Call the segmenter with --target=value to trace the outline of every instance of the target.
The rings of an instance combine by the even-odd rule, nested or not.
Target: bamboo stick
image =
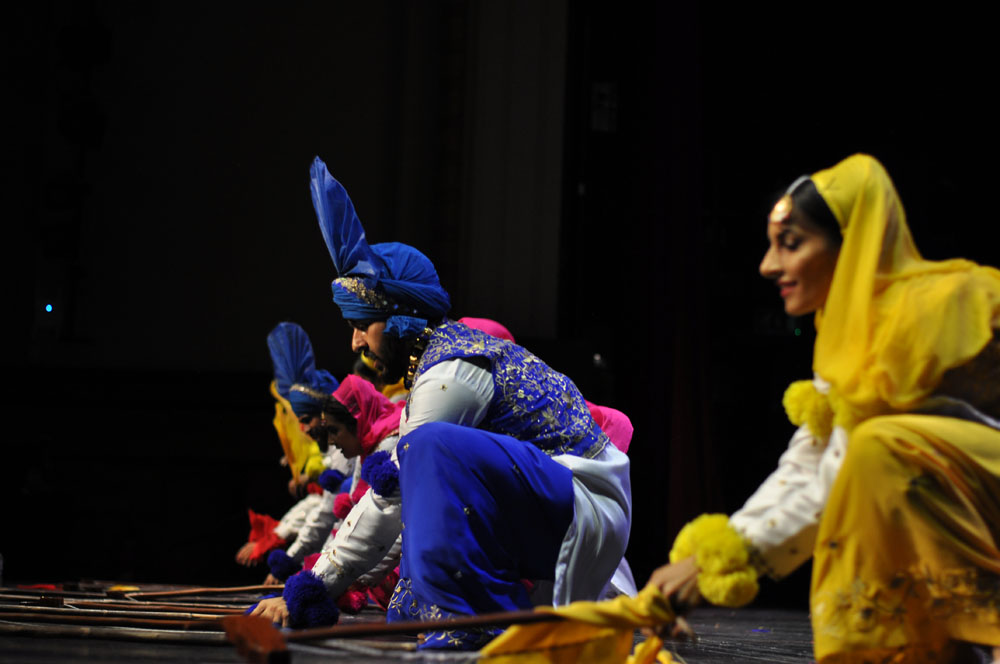
[[[228,638],[236,647],[239,653],[251,662],[272,664],[287,657],[288,644],[324,639],[370,637],[420,633],[430,631],[557,621],[565,619],[558,614],[530,611],[514,611],[493,613],[429,621],[383,623],[358,623],[280,633],[267,619],[257,616],[226,616],[221,621]]]
[[[7,614],[22,613],[41,615],[88,616],[126,617],[136,617],[141,616],[142,619],[149,619],[160,618],[172,620],[213,620],[219,618],[219,614],[172,611],[128,610],[117,607],[107,608],[48,607],[44,606],[20,606],[0,605],[0,616]]]
[[[115,640],[146,641],[165,642],[180,644],[219,645],[228,645],[225,635],[219,632],[170,631],[134,628],[64,625],[45,625],[11,622],[0,620],[0,634],[5,635],[40,637],[93,638]]]
[[[180,630],[222,631],[222,626],[219,619],[201,620],[173,620],[126,617],[118,617],[83,615],[56,615],[21,612],[2,613],[4,619],[14,621],[26,621],[34,623],[73,623],[100,626],[167,628]]]
[[[166,597],[174,597],[200,595],[215,595],[245,593],[268,592],[282,593],[284,585],[255,585],[251,586],[210,588],[195,588],[167,591],[145,592],[133,592],[125,593],[124,597],[135,600],[141,600]]]

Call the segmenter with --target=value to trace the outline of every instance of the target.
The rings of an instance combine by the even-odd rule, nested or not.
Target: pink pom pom
[[[333,509],[334,515],[339,519],[344,519],[350,512],[354,504],[350,496],[346,493],[340,493],[335,498]]]
[[[338,598],[337,605],[343,612],[353,614],[358,613],[367,606],[368,600],[365,594],[356,590],[348,590]]]

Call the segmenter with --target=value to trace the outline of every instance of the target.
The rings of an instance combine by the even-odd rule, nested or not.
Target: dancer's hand
[[[236,555],[235,559],[238,564],[249,567],[253,565],[251,558],[256,544],[252,542],[248,542],[241,546]]]
[[[283,582],[273,575],[269,573],[264,581],[263,585],[270,586],[274,586],[281,585]]]
[[[289,615],[287,607],[284,599],[280,597],[273,597],[275,598],[264,599],[260,601],[255,609],[250,615],[255,616],[260,616],[268,619],[273,623],[279,623],[284,627],[288,627]]]
[[[651,576],[649,582],[656,585],[664,596],[671,600],[673,604],[690,605],[697,603],[700,596],[697,586],[698,569],[693,555],[676,563],[665,565],[655,570]]]
[[[649,583],[656,585],[660,591],[670,602],[677,614],[674,622],[655,628],[644,628],[643,633],[648,637],[654,635],[664,638],[696,640],[696,634],[682,615],[701,600],[697,585],[698,569],[693,555],[677,563],[668,564],[656,569],[650,578]]]

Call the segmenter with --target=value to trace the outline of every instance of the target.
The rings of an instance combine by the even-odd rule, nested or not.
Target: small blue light
[[[45,307],[45,311],[48,312],[52,312],[53,308],[51,304],[46,304]]]

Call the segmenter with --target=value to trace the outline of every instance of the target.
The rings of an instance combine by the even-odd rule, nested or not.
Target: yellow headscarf
[[[302,431],[298,418],[295,414],[288,400],[281,396],[277,391],[276,382],[272,381],[270,387],[270,391],[275,400],[275,416],[272,422],[278,435],[293,478],[298,479],[301,473],[306,473],[311,480],[315,480],[324,469],[321,451],[317,443]]]
[[[862,420],[881,413],[909,410],[934,390],[946,370],[961,365],[976,356],[993,337],[993,330],[1000,326],[1000,271],[961,259],[937,262],[922,259],[914,243],[897,193],[884,167],[870,155],[856,154],[810,177],[840,225],[843,240],[826,304],[816,315],[817,336],[814,357],[814,370],[832,385],[831,400],[839,423],[849,428]]]

